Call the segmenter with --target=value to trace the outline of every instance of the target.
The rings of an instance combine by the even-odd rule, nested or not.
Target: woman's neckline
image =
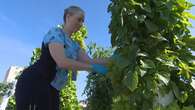
[[[67,34],[68,33],[64,31],[63,28],[59,28],[62,33],[63,33],[64,37],[68,38],[69,40],[73,41],[73,39]]]

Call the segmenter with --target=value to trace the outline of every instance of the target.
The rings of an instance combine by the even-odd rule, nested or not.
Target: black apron
[[[16,109],[19,110],[59,110],[59,91],[58,91],[50,85],[51,82],[54,78],[56,74],[56,64],[52,57],[51,56],[49,50],[48,45],[44,45],[44,43],[42,43],[41,55],[39,60],[38,60],[32,65],[25,69],[20,76],[17,82],[16,87],[15,93],[16,101]]]

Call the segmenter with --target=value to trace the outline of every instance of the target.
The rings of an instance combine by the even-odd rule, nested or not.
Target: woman
[[[80,48],[78,44],[71,39],[72,33],[78,31],[83,24],[84,20],[84,11],[80,8],[76,6],[71,6],[64,10],[64,24],[63,28],[52,28],[45,36],[43,40],[42,47],[41,55],[39,60],[32,65],[25,69],[19,78],[16,86],[16,90],[15,94],[16,98],[16,106],[17,110],[59,110],[59,92],[66,83],[68,70],[72,70],[73,77],[76,77],[76,71],[79,70],[93,71],[102,74],[107,74],[107,69],[104,65],[108,62],[103,59],[90,59],[84,51]]]

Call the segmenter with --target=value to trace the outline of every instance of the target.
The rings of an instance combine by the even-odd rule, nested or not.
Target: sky
[[[110,13],[107,13],[107,8],[111,0],[0,0],[0,82],[5,78],[5,73],[10,66],[25,66],[29,64],[33,49],[41,46],[41,44],[44,34],[47,33],[50,28],[62,23],[63,23],[63,12],[65,8],[71,5],[76,5],[81,7],[85,12],[85,24],[88,30],[88,37],[85,41],[87,45],[91,42],[95,43],[98,45],[106,48],[111,46],[110,39],[110,35],[108,32],[108,26],[110,22]],[[80,72],[76,83],[77,87],[77,95],[79,100],[85,99],[87,97],[81,95],[86,84],[86,78],[87,74],[84,72]],[[195,29],[191,29],[192,35],[195,35]],[[195,16],[195,7],[191,11]],[[195,25],[195,21],[191,21],[194,27]],[[190,1],[195,4],[195,0],[188,0]]]

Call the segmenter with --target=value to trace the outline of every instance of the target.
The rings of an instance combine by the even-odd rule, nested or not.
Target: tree
[[[11,91],[13,87],[13,83],[0,83],[0,105],[2,102],[3,96],[8,95],[6,96],[10,96],[11,95]]]

